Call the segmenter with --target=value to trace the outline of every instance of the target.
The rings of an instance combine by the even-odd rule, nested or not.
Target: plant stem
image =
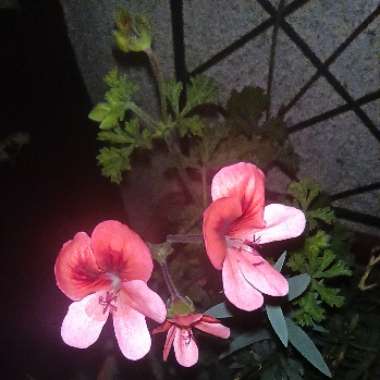
[[[147,128],[151,130],[155,130],[158,125],[158,123],[147,113],[134,103],[130,102],[129,104],[128,102],[128,109],[132,111],[139,119],[145,123]]]
[[[164,80],[160,66],[159,60],[157,56],[150,47],[144,51],[149,59],[153,73],[157,83],[160,101],[160,105],[161,117],[164,122],[167,121],[168,116],[167,111],[167,104],[165,94],[164,84]]]
[[[164,80],[160,66],[159,60],[156,54],[155,54],[151,48],[144,50],[147,55],[155,78],[157,83],[160,101],[161,118],[164,123],[167,122],[168,116],[167,105],[164,88]],[[176,140],[174,135],[170,139],[166,137],[165,141],[168,148],[169,152],[177,156],[178,164],[177,166],[179,170],[178,170],[181,180],[187,188],[189,193],[195,202],[197,200],[192,191],[191,180],[186,171],[186,167],[185,169],[182,162],[182,153]]]
[[[169,291],[172,301],[175,300],[182,298],[175,285],[171,277],[166,261],[165,261],[161,263],[160,264],[164,281]]]
[[[358,284],[359,289],[363,291],[369,290],[379,285],[376,283],[371,284],[367,284],[367,282],[369,275],[370,275],[373,268],[376,264],[380,262],[380,255],[376,256],[375,255],[376,249],[375,249],[366,267],[366,269],[360,280]]]
[[[200,244],[203,242],[202,235],[196,234],[168,234],[166,240],[169,243],[185,243],[196,244]]]

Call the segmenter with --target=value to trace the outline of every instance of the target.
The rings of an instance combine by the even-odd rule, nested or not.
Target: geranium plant
[[[296,380],[332,376],[332,372],[340,373],[344,358],[337,359],[336,343],[327,343],[326,334],[331,328],[326,314],[345,306],[343,283],[334,282],[335,278],[350,278],[352,262],[349,256],[349,240],[336,225],[334,214],[315,183],[308,180],[291,183],[288,194],[272,194],[265,186],[265,171],[275,164],[292,173],[296,173],[297,160],[287,136],[285,122],[280,115],[269,115],[269,97],[259,87],[246,87],[241,92],[233,91],[225,107],[217,104],[217,86],[211,79],[201,76],[191,78],[185,89],[182,83],[163,77],[158,59],[152,47],[152,29],[147,18],[120,10],[116,16],[115,42],[121,52],[146,54],[156,81],[160,104],[159,115],[151,115],[133,100],[138,87],[126,75],[114,69],[104,78],[108,87],[104,101],[96,105],[89,116],[99,127],[98,139],[104,144],[97,158],[103,174],[114,183],[122,183],[124,174],[133,178],[133,166],[143,154],[149,157],[156,191],[168,180],[167,172],[180,184],[181,198],[174,197],[164,216],[170,227],[157,243],[148,243],[123,222],[107,220],[97,225],[90,236],[81,231],[63,246],[56,260],[55,273],[58,287],[73,301],[62,323],[61,336],[70,347],[85,348],[95,343],[108,317],[112,316],[116,338],[121,352],[128,359],[139,360],[150,351],[152,338],[156,348],[163,346],[162,360],[153,365],[161,368],[159,378],[184,378],[211,379],[222,372],[225,379],[283,379]],[[365,292],[374,288],[365,284],[378,260],[375,255],[359,281],[359,291]],[[199,372],[187,375],[179,368],[197,366]],[[157,324],[148,329],[146,316]],[[153,271],[152,257],[156,261],[158,270]],[[162,150],[169,160],[160,161]],[[176,361],[169,359],[172,346]],[[317,345],[328,355],[324,359]],[[206,340],[207,334],[215,337]]]

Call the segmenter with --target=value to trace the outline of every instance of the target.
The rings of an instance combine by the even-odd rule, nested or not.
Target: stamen
[[[115,302],[116,302],[117,297],[117,293],[111,291],[107,291],[105,296],[100,296],[99,299],[99,304],[105,307],[103,309],[103,314],[105,314],[106,313],[108,308],[109,308],[110,312],[115,312],[117,311],[117,307],[112,303]]]
[[[181,329],[181,333],[183,340],[184,338],[185,344],[186,346],[190,344],[193,336],[192,331],[191,329]]]
[[[227,246],[230,248],[237,249],[235,250],[241,251],[243,250],[250,253],[254,253],[254,250],[252,246],[246,241],[241,240],[243,239],[228,237],[230,236],[226,236],[225,238],[227,243]]]

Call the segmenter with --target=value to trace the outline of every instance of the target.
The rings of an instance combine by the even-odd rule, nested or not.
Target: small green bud
[[[187,315],[192,313],[196,310],[192,301],[189,297],[180,297],[171,302],[169,306],[168,307],[168,317],[171,318],[176,316]]]
[[[152,40],[150,23],[146,17],[139,15],[134,16],[128,13],[128,11],[124,9],[119,9],[116,14],[115,23],[117,28],[114,32],[114,36],[116,44],[120,50],[126,53],[131,51],[136,52],[144,51],[150,48]]]

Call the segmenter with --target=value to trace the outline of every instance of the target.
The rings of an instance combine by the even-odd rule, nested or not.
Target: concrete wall
[[[328,191],[333,194],[380,182],[380,145],[374,134],[369,131],[355,112],[348,111],[291,134],[292,141],[301,159],[300,175],[313,177]],[[102,77],[117,61],[112,49],[113,12],[120,5],[126,6],[132,11],[142,11],[151,17],[155,33],[154,45],[158,52],[167,76],[174,76],[174,64],[170,6],[170,1],[138,0],[123,1],[111,0],[62,0],[69,33],[88,90],[94,102],[101,99],[104,91]],[[189,73],[214,55],[270,17],[258,1],[240,0],[183,0],[184,29],[187,67]],[[321,61],[325,61],[350,34],[379,5],[378,0],[314,0],[308,2],[287,17],[287,22],[303,39]],[[377,17],[347,48],[329,68],[342,87],[353,99],[357,99],[380,88],[380,17]],[[227,57],[205,71],[220,84],[222,103],[233,88],[239,89],[250,84],[266,87],[272,26]],[[273,107],[276,111],[281,104],[287,103],[317,70],[286,33],[279,29],[273,87]],[[293,125],[345,104],[345,100],[324,77],[320,77],[287,115],[288,126]],[[337,206],[375,216],[380,216],[380,189],[335,201]],[[154,93],[146,67],[137,61],[137,65],[126,70],[141,83],[145,97],[139,100],[154,110],[156,105]],[[380,129],[380,100],[361,106],[371,123]],[[271,186],[276,187],[286,184],[287,180],[277,169],[277,173],[271,173]],[[354,227],[378,234],[378,229],[354,225]],[[272,0],[272,5],[277,6],[280,1]],[[128,63],[136,63],[132,58]]]

